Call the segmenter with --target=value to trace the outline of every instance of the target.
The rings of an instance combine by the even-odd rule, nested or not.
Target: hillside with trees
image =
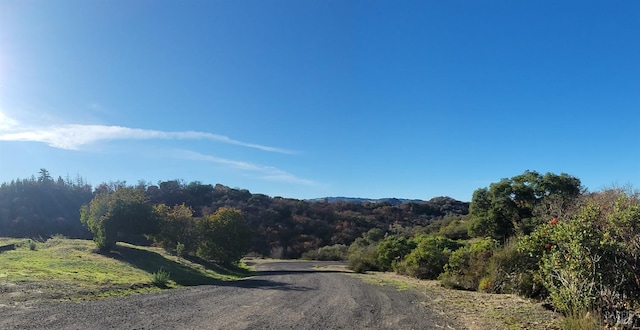
[[[411,201],[393,205],[388,201],[363,202],[329,201],[325,199],[310,201],[254,194],[246,190],[196,182],[185,183],[179,180],[162,181],[152,185],[142,181],[135,186],[120,182],[103,183],[93,188],[80,178],[73,182],[60,178],[53,180],[47,170],[42,169],[37,177],[16,180],[0,185],[0,236],[44,238],[57,234],[78,238],[96,237],[100,248],[108,248],[117,240],[150,244],[154,241],[170,250],[175,250],[179,242],[186,251],[195,252],[198,247],[190,242],[198,231],[197,222],[214,214],[222,207],[239,210],[251,231],[249,251],[258,255],[288,258],[296,258],[307,252],[324,246],[338,244],[348,245],[364,233],[373,229],[393,233],[430,230],[436,220],[467,214],[469,204],[446,197],[438,197],[428,201]],[[103,215],[109,213],[108,226],[102,226],[107,220]]]
[[[0,184],[0,236],[40,238],[46,238],[56,234],[61,234],[68,237],[85,238],[91,238],[90,234],[84,226],[79,222],[80,212],[80,206],[89,202],[93,197],[93,188],[80,177],[73,180],[68,177],[54,179],[46,169],[41,169],[37,176],[25,179],[19,179]]]
[[[640,325],[640,209],[640,193],[630,188],[615,187],[592,193],[582,186],[579,179],[567,174],[540,173],[531,171],[500,180],[474,192],[471,204],[440,196],[427,201],[350,201],[325,198],[314,201],[268,196],[225,186],[175,180],[160,182],[156,185],[141,182],[134,186],[121,182],[103,183],[93,189],[82,180],[54,179],[43,168],[37,176],[0,185],[0,236],[43,238],[56,234],[93,239],[100,250],[109,250],[118,241],[157,245],[179,256],[197,257],[222,264],[233,264],[247,253],[278,258],[300,258],[326,260],[348,259],[348,266],[359,273],[371,270],[391,271],[421,279],[437,279],[448,288],[497,293],[509,293],[550,302],[552,307],[566,316],[567,328],[592,329],[617,325]]]

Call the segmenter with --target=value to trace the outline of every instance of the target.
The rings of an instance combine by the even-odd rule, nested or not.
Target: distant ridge
[[[342,202],[353,203],[388,203],[393,206],[396,206],[408,202],[413,202],[417,203],[424,202],[424,200],[414,199],[390,198],[371,199],[371,198],[345,197],[326,197],[322,198],[309,199],[306,201],[313,202],[324,202],[325,200],[330,203]]]

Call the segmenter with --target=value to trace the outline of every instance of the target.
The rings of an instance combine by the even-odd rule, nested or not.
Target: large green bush
[[[469,232],[469,222],[466,216],[459,216],[445,226],[440,227],[438,234],[455,240],[464,239],[469,239],[468,230]]]
[[[380,270],[378,263],[377,245],[384,237],[385,233],[381,230],[377,228],[374,228],[363,234],[359,237],[349,246],[348,253],[348,268],[357,272],[362,273],[371,270]]]
[[[450,239],[442,236],[432,236],[418,235],[415,239],[416,247],[400,262],[398,262],[396,268],[399,273],[422,279],[436,279],[443,271],[444,267],[449,259],[451,253],[461,247],[461,244],[456,241]]]
[[[377,259],[379,268],[384,271],[396,270],[399,262],[416,247],[416,241],[393,235],[388,236],[377,245]]]

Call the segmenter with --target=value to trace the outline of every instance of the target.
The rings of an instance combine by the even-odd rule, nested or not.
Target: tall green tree
[[[237,263],[241,257],[250,251],[252,243],[251,240],[251,232],[240,210],[230,208],[222,207],[213,214],[205,217],[197,223],[197,227],[200,237],[197,253],[202,258],[219,262],[223,264],[230,264]]]
[[[491,237],[502,241],[511,236],[528,234],[537,226],[549,220],[545,218],[559,216],[553,212],[559,212],[581,195],[581,185],[580,180],[565,173],[558,175],[550,173],[542,175],[534,171],[526,171],[522,174],[493,183],[487,188],[482,188],[475,191],[473,195],[469,210],[471,215],[469,234],[474,237]]]
[[[82,206],[80,211],[81,215],[80,220],[94,234],[94,240],[100,250],[107,251],[111,249],[119,239],[124,238],[130,235],[150,234],[156,231],[156,226],[155,215],[151,205],[146,198],[143,191],[130,187],[120,187],[114,190],[101,193],[96,195],[90,203]]]

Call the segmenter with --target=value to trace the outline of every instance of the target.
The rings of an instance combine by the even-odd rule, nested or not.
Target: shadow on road
[[[272,290],[287,291],[310,291],[315,289],[306,287],[294,286],[287,283],[277,281],[262,279],[254,278],[250,278],[252,279],[247,279],[232,281],[219,282],[215,285],[223,286],[227,286],[243,288],[254,289]]]
[[[260,271],[249,274],[245,269],[231,270],[195,257],[189,258],[190,261],[201,265],[208,269],[224,274],[232,274],[241,276],[254,275],[250,278],[232,281],[223,281],[211,278],[194,269],[174,261],[167,259],[163,256],[155,252],[123,246],[115,246],[107,256],[120,261],[125,262],[139,269],[152,273],[162,269],[170,273],[171,279],[178,284],[184,286],[210,285],[257,289],[291,291],[304,291],[313,290],[310,288],[293,286],[287,283],[265,279],[255,278],[255,276],[277,275],[311,273],[321,271],[313,270]]]
[[[347,271],[335,270],[322,270],[310,269],[308,270],[268,270],[256,271],[255,274],[259,276],[274,275],[294,275],[298,274],[299,275],[313,273],[351,273]]]

